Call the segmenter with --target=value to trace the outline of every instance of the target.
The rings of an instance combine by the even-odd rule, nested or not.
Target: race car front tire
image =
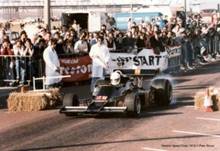
[[[63,102],[63,106],[79,106],[79,100],[77,95],[72,93],[67,93],[69,94],[65,94],[64,97]],[[63,113],[67,116],[76,116],[77,114],[78,113],[67,112]]]
[[[125,105],[127,108],[127,114],[128,116],[137,117],[141,114],[141,110],[142,106],[140,97],[138,97],[140,96],[134,93],[130,93],[126,95],[125,100]]]

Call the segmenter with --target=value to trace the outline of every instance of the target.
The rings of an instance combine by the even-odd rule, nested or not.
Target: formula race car
[[[116,70],[109,76],[105,78],[107,79],[97,81],[91,98],[89,99],[85,99],[79,100],[77,95],[73,93],[64,95],[63,102],[72,102],[72,104],[68,105],[64,103],[64,106],[60,109],[60,113],[63,113],[67,115],[76,115],[79,113],[94,113],[98,114],[103,113],[122,113],[122,112],[126,113],[130,116],[139,116],[142,110],[152,105],[167,106],[169,105],[172,99],[172,84],[168,79],[164,78],[155,78],[158,73],[158,70],[148,70],[147,73],[141,74],[141,77],[136,75],[136,71],[132,70],[133,74],[125,71]],[[146,80],[146,77],[149,77],[149,80]],[[145,80],[143,82],[143,76]]]

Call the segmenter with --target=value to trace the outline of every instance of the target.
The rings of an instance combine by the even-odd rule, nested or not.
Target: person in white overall
[[[96,81],[99,79],[104,79],[104,75],[106,71],[107,70],[109,69],[110,55],[109,50],[104,42],[104,37],[101,35],[99,35],[97,39],[97,43],[92,46],[90,51],[89,56],[91,57],[92,61],[92,76],[91,87],[91,91],[92,93],[95,86]]]
[[[48,87],[52,87],[59,83],[61,80],[61,78],[50,78],[56,76],[60,76],[60,64],[55,48],[57,43],[56,39],[51,39],[49,43],[49,46],[44,50],[43,54],[43,58],[45,62],[45,70],[46,78],[45,85]]]

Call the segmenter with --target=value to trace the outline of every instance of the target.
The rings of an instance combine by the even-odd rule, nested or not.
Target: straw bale
[[[212,108],[215,112],[216,111],[220,110],[220,93],[219,88],[215,88],[212,87],[208,88],[208,91],[206,90],[197,92],[194,97],[194,105],[195,109],[204,109],[204,101],[205,97],[207,94],[208,92],[211,95],[211,100],[212,98],[213,104]]]
[[[201,90],[199,93],[198,91],[194,97],[194,105],[195,109],[203,109],[204,108],[204,104],[205,92],[201,92]]]
[[[8,105],[8,110],[11,112],[27,111],[26,112],[36,111],[54,108],[59,105],[61,104],[61,99],[62,99],[58,89],[52,89],[50,90],[38,92],[30,91],[26,93],[24,93],[14,92],[10,93],[8,100],[7,99]]]

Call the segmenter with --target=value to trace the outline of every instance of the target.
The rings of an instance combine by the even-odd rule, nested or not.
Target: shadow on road
[[[203,89],[208,87],[210,85],[206,84],[203,84],[205,85],[189,85],[179,86],[175,87],[175,90],[188,90],[193,89],[191,90],[196,89]]]
[[[18,149],[14,151],[26,151],[33,150],[31,151],[45,150],[58,149],[62,149],[82,147],[86,147],[99,145],[114,144],[131,143],[139,142],[150,141],[166,140],[175,139],[182,139],[197,138],[206,137],[208,136],[194,135],[187,135],[182,136],[172,136],[168,137],[154,138],[149,138],[133,139],[125,140],[109,141],[92,142],[90,143],[79,143],[67,145],[60,145],[54,146],[42,147],[34,148]]]
[[[203,75],[206,74],[212,74],[219,73],[220,71],[219,65],[220,61],[216,61],[218,62],[214,62],[206,65],[201,66],[196,69],[192,70],[190,70],[186,72],[183,71],[175,74],[172,75],[174,76],[193,76],[203,74]]]

